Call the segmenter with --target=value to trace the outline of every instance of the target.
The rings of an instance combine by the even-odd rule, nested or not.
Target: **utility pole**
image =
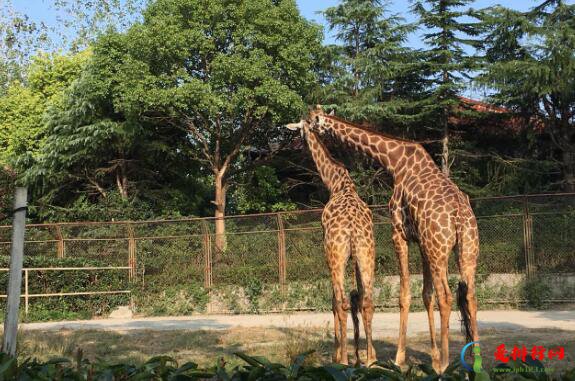
[[[21,296],[21,290],[23,261],[25,232],[27,201],[27,188],[23,187],[18,187],[15,192],[14,209],[14,213],[12,229],[12,238],[10,262],[9,279],[7,294],[6,310],[4,324],[4,335],[3,339],[2,352],[3,352],[15,357],[16,351],[20,298]]]

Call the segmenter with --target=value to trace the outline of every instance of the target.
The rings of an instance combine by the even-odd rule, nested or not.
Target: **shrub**
[[[551,288],[548,284],[544,277],[539,276],[535,276],[526,279],[524,283],[523,292],[523,298],[527,301],[528,305],[534,308],[538,309],[542,309],[546,307],[549,303],[551,296],[552,292]]]
[[[114,291],[129,289],[127,270],[68,271],[29,271],[29,294],[37,294],[71,292]],[[83,319],[105,315],[112,309],[120,305],[125,305],[129,303],[129,296],[122,294],[113,294],[109,295],[92,295],[53,297],[34,297],[29,299],[29,313],[25,318],[29,321]],[[24,268],[77,267],[104,267],[110,265],[100,261],[83,258],[50,258],[38,256],[24,256]],[[8,272],[1,272],[0,277],[0,288],[7,289]],[[0,256],[0,267],[9,267],[9,258],[5,256]]]

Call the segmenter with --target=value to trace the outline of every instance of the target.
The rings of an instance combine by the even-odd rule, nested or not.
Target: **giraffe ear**
[[[330,113],[327,115],[332,116],[336,115],[335,114],[335,110],[333,108]]]
[[[315,108],[317,109],[315,110],[322,111],[323,111],[323,109],[321,105],[317,104]]]

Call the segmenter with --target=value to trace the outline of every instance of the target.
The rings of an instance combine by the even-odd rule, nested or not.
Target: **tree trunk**
[[[575,192],[575,152],[568,150],[563,150],[562,155],[563,176],[564,182],[564,190],[567,192]]]
[[[126,175],[125,170],[120,169],[116,171],[116,181],[117,187],[123,201],[129,200],[128,199],[128,180]]]
[[[215,241],[216,257],[226,250],[225,221],[224,219],[225,215],[226,197],[227,187],[224,181],[224,171],[221,170],[215,174],[215,198],[213,202],[215,205]]]
[[[448,177],[450,176],[449,151],[449,129],[448,120],[446,114],[444,122],[444,127],[442,143],[442,154],[441,158],[442,172]]]

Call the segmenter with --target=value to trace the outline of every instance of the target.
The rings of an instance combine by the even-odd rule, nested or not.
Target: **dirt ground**
[[[137,329],[122,331],[82,330],[21,331],[19,341],[19,351],[23,357],[34,357],[45,360],[54,357],[73,357],[80,347],[85,356],[92,360],[100,359],[112,362],[128,361],[138,363],[157,355],[169,355],[181,363],[193,361],[203,366],[212,366],[218,358],[222,357],[231,365],[242,363],[233,353],[238,351],[242,351],[252,355],[263,355],[274,361],[288,363],[291,357],[311,349],[317,350],[309,358],[309,363],[329,363],[331,359],[333,340],[331,329],[327,327],[267,328],[237,328],[214,330],[166,330],[162,331]],[[554,329],[531,329],[525,330],[488,328],[481,331],[481,345],[484,365],[488,370],[495,362],[493,353],[499,344],[505,344],[510,352],[514,345],[525,345],[529,352],[534,345],[552,348],[562,345],[565,349],[565,358],[561,360],[545,360],[544,364],[548,367],[557,370],[575,366],[575,331]],[[412,363],[430,362],[428,334],[418,333],[408,338],[408,361]],[[395,354],[397,336],[375,336],[375,344],[379,361],[393,360]],[[464,344],[463,337],[454,330],[451,334],[451,358],[456,361]],[[352,347],[350,341],[349,351],[352,362]]]

